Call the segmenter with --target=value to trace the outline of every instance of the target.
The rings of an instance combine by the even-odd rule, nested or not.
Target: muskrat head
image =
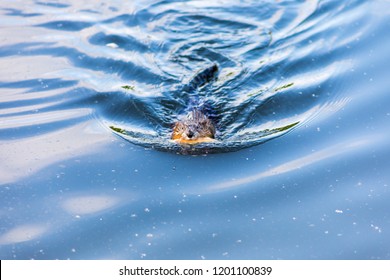
[[[213,122],[199,110],[193,110],[183,119],[177,122],[173,128],[172,139],[180,143],[187,144],[193,144],[213,141],[215,134],[215,128]]]

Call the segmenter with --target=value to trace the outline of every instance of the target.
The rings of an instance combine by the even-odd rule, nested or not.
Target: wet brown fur
[[[171,139],[181,144],[197,144],[201,143],[214,141],[215,135],[215,127],[212,121],[204,114],[200,111],[196,109],[188,113],[186,117],[179,121],[175,123],[172,134]]]

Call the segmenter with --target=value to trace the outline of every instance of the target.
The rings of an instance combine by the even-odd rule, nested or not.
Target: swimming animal
[[[215,141],[215,137],[216,129],[213,120],[207,115],[206,110],[198,104],[202,104],[201,96],[195,92],[213,79],[218,71],[218,66],[215,64],[210,67],[205,69],[197,74],[186,86],[184,90],[188,92],[192,99],[189,103],[192,104],[188,110],[188,113],[174,124],[171,139],[180,144],[191,144],[189,145]]]
[[[185,118],[176,122],[174,126],[172,135],[172,139],[181,144],[197,144],[201,143],[214,141],[215,135],[215,125],[204,113],[197,109],[193,109],[193,110],[189,112]]]

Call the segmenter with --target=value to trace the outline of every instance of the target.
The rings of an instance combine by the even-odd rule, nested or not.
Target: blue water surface
[[[0,259],[390,259],[390,145],[390,97],[388,88],[390,73],[390,2],[383,0],[254,1],[89,1],[5,1],[0,3]],[[195,155],[183,154],[180,146],[170,141],[172,125],[193,106],[194,100],[212,109],[217,127],[217,142],[208,150],[195,150]],[[185,90],[197,73],[215,64],[219,67],[216,79],[192,91]]]

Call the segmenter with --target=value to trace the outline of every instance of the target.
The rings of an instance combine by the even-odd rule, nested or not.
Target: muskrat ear
[[[176,122],[173,128],[172,135],[171,134],[171,139],[176,140],[176,139],[180,139],[182,134],[184,130],[184,125],[180,122]]]
[[[183,131],[184,127],[182,123],[180,122],[176,122],[173,127],[173,131],[176,132]]]
[[[211,138],[215,138],[215,136],[216,130],[214,125],[212,121],[208,119],[207,122],[208,124],[207,125],[209,128],[210,132],[212,136],[209,137]]]

